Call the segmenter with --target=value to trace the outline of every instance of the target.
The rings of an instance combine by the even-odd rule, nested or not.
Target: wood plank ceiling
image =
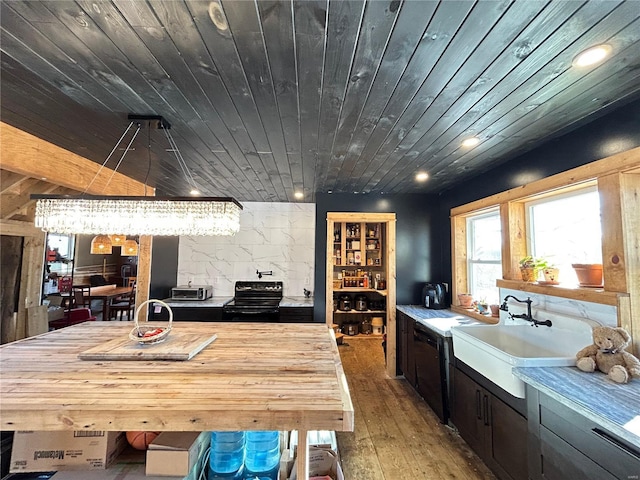
[[[300,1],[101,0],[1,1],[1,120],[102,164],[126,127],[128,113],[161,115],[172,124],[171,132],[201,193],[209,196],[232,196],[241,201],[296,201],[294,191],[304,192],[304,201],[314,201],[316,192],[438,193],[510,159],[594,116],[638,98],[640,91],[640,9],[637,1],[527,1],[374,1],[310,0]],[[187,195],[190,187],[161,131],[144,126],[118,171],[157,188],[159,194]],[[601,42],[612,46],[613,56],[599,66],[580,69],[571,65],[576,53]],[[461,139],[477,135],[481,144],[469,149],[460,147]],[[414,181],[416,171],[428,172],[430,179],[424,183]],[[124,149],[117,151],[108,165],[114,168]]]

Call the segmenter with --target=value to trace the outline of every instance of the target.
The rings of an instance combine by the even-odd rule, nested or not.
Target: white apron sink
[[[527,324],[467,325],[457,326],[451,329],[455,357],[462,361],[517,398],[525,398],[525,384],[512,373],[512,367],[563,366],[575,366],[575,353],[592,342],[591,325],[581,321],[565,322],[554,320],[553,327],[541,326],[537,327]],[[556,326],[559,322],[563,326]]]

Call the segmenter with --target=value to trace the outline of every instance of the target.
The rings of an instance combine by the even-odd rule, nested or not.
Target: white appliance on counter
[[[185,285],[183,286],[176,286],[171,289],[171,300],[178,300],[193,301],[196,300],[207,300],[213,296],[213,287],[210,285]]]

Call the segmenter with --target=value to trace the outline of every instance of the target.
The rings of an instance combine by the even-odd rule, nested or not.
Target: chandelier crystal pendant
[[[120,237],[124,241],[127,235],[134,236],[148,235],[157,236],[206,236],[233,235],[239,231],[239,221],[242,205],[231,197],[175,197],[91,195],[86,193],[134,124],[143,120],[148,122],[150,135],[151,121],[157,122],[158,128],[162,129],[182,171],[195,193],[197,189],[194,180],[169,130],[171,126],[163,117],[156,115],[129,115],[130,124],[83,193],[77,196],[63,195],[44,195],[34,194],[30,197],[36,200],[35,225],[45,231],[66,234],[106,235],[110,241],[109,246],[119,244],[115,237]],[[135,131],[111,176],[112,178],[140,130],[140,122]],[[150,136],[146,144],[151,144]]]

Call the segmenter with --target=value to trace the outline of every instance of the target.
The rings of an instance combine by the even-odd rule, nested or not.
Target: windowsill
[[[629,293],[610,292],[606,291],[602,288],[574,287],[568,287],[560,285],[541,285],[520,281],[498,279],[495,284],[501,288],[505,288],[546,295],[583,301],[609,305],[618,306],[618,297],[628,297]]]
[[[463,315],[467,316],[486,323],[490,324],[494,324],[498,323],[499,319],[491,316],[492,315],[483,315],[474,310],[469,310],[460,306],[456,305],[451,305],[450,309],[454,312]]]

